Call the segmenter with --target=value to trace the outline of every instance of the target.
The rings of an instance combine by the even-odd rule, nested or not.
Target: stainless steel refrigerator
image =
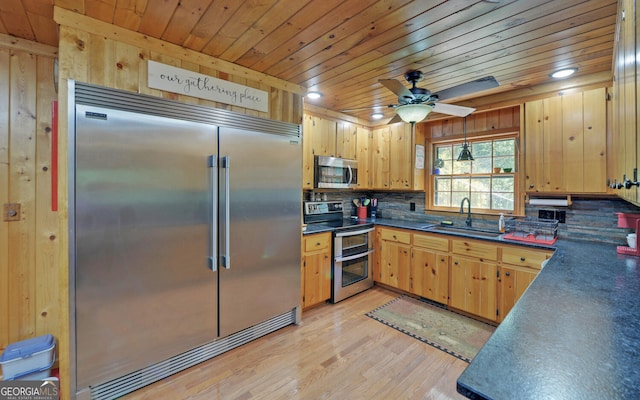
[[[299,126],[263,120],[242,115],[71,82],[74,123],[70,128],[70,184],[74,297],[76,391],[80,396],[90,390],[92,398],[113,398],[296,321],[299,317],[300,285],[301,151]]]

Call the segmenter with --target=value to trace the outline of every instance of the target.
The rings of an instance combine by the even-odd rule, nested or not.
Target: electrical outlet
[[[543,219],[555,219],[555,211],[553,210],[539,210],[538,214],[538,218]]]
[[[410,211],[414,211],[416,210],[416,206],[414,202],[410,202],[409,205],[410,203]]]

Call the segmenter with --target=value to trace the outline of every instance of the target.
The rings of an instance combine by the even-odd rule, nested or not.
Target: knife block
[[[617,253],[627,255],[640,256],[640,214],[632,214],[618,213],[618,227],[623,228],[631,228],[635,229],[636,235],[636,244],[635,249],[627,246],[617,246]]]

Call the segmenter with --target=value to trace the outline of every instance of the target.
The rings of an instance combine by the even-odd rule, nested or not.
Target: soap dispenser
[[[498,225],[498,229],[500,233],[504,233],[505,231],[505,220],[504,215],[505,214],[501,213],[499,218]]]

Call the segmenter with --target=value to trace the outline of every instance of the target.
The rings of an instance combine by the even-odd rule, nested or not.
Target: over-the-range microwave
[[[314,158],[314,188],[333,188],[337,189],[356,188],[357,184],[357,160],[325,156],[316,156]]]

